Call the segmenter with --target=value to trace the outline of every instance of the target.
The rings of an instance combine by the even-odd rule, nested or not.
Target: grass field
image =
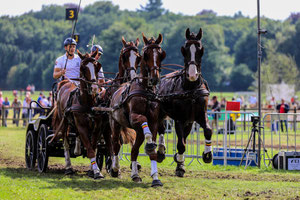
[[[184,178],[179,178],[174,175],[175,164],[171,165],[173,159],[167,158],[162,164],[158,164],[160,178],[165,186],[158,188],[151,188],[150,167],[150,162],[148,158],[144,157],[139,157],[139,161],[142,165],[141,177],[144,182],[139,184],[131,182],[130,175],[129,162],[125,160],[121,162],[121,170],[122,174],[120,178],[112,178],[104,171],[105,179],[97,180],[89,179],[85,174],[89,161],[86,159],[80,158],[72,159],[72,163],[77,171],[77,174],[70,176],[65,176],[63,168],[64,162],[64,158],[50,158],[49,163],[49,169],[47,173],[39,174],[37,170],[31,171],[27,170],[25,166],[24,156],[25,138],[25,129],[19,128],[4,128],[0,127],[0,199],[300,199],[300,175],[299,171],[276,171],[271,168],[263,167],[259,169],[256,167],[249,167],[245,170],[243,167],[225,166],[214,166],[211,164],[205,164],[201,165],[194,161],[190,166],[186,166],[187,171]]]

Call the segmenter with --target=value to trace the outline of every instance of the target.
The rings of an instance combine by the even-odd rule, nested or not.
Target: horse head
[[[92,55],[90,55],[87,53],[84,55],[79,52],[79,50],[77,50],[78,54],[81,59],[80,70],[80,80],[83,81],[87,85],[89,94],[90,93],[96,93],[98,88],[97,82],[98,78],[98,72],[99,72],[101,68],[101,64],[94,59],[95,55],[99,52],[95,51],[96,52]]]
[[[139,38],[137,38],[135,42],[126,42],[126,41],[123,36],[122,38],[122,42],[123,46],[120,54],[119,65],[119,74],[120,78],[124,78],[125,81],[134,79],[136,76],[136,71],[141,59],[141,57],[138,50],[139,40]]]
[[[152,37],[148,40],[145,36],[143,32],[142,34],[144,43],[142,59],[141,64],[141,72],[143,76],[143,77],[147,77],[150,78],[150,82],[152,85],[156,85],[159,81],[160,77],[160,71],[161,63],[164,59],[166,56],[166,52],[161,48],[160,44],[162,43],[163,39],[162,33],[161,35],[160,33],[157,39],[156,39]]]
[[[203,48],[201,40],[202,36],[202,31],[201,27],[197,35],[196,35],[192,32],[191,34],[189,28],[187,28],[186,33],[186,40],[185,45],[181,47],[181,51],[184,58],[185,68],[185,74],[189,81],[193,82],[197,80],[201,74],[201,59],[203,55],[204,51],[204,46]]]

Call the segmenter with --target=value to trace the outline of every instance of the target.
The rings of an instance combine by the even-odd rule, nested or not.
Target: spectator
[[[47,98],[45,97],[47,96],[43,96],[42,101],[42,102],[44,106],[44,107],[48,107],[49,106],[49,102]]]
[[[43,100],[43,96],[44,96],[42,92],[40,92],[40,94],[37,100],[37,101],[42,107],[46,107],[47,106],[43,104],[45,103]],[[39,107],[38,106],[35,110],[34,116],[35,115],[39,113],[41,115],[45,114],[44,113],[44,110]]]
[[[257,99],[255,95],[251,95],[249,98],[250,108],[256,108],[257,106]]]
[[[221,101],[221,108],[224,109],[225,109],[226,105],[226,98],[224,96]]]
[[[20,101],[18,100],[17,95],[14,99],[13,103],[12,101],[13,113],[13,124],[17,124],[16,125],[18,128],[19,124],[20,110],[22,105]]]
[[[3,96],[2,91],[0,91],[0,118],[2,115],[2,107],[3,99],[2,94]]]
[[[13,96],[16,97],[17,97],[18,93],[17,90],[13,90]]]
[[[28,119],[29,115],[29,107],[31,100],[30,95],[26,95],[26,96],[23,102],[22,118],[23,120],[23,126],[24,128],[27,124]]]
[[[281,104],[279,104],[276,106],[276,110],[280,113],[288,113],[289,109],[289,105],[285,103],[285,101],[283,98],[281,101]],[[283,132],[283,123],[285,124],[285,128],[287,132],[287,116],[285,115],[281,115],[280,118],[281,131]]]
[[[7,120],[6,120],[8,116],[9,110],[8,109],[10,105],[10,102],[9,102],[7,97],[5,97],[5,99],[2,104],[2,110],[4,111],[5,109],[5,116],[2,117],[5,117],[4,124],[5,127],[7,127]]]
[[[48,102],[48,106],[51,107],[52,105],[52,92],[49,92],[49,96],[47,98]]]
[[[217,96],[213,96],[212,101],[213,105],[212,106],[212,112],[218,112],[222,111],[220,109],[220,104],[217,100]],[[219,113],[218,115],[217,113],[213,115],[212,128],[213,130],[215,125],[217,129],[218,128],[217,125],[217,121],[219,117]]]

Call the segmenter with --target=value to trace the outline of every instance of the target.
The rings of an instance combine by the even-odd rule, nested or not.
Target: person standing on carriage
[[[76,42],[73,38],[66,38],[64,42],[64,48],[66,52],[65,54],[57,58],[55,63],[53,75],[53,78],[61,80],[63,76],[68,79],[75,79],[79,78],[80,72],[80,65],[81,61],[80,57],[76,54],[75,53],[77,43]],[[79,82],[74,81],[77,85]],[[68,62],[67,60],[68,57]]]

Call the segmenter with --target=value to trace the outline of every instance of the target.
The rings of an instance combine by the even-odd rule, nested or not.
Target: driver
[[[77,43],[76,42],[73,38],[66,38],[64,42],[64,46],[66,53],[63,55],[57,58],[55,63],[53,75],[53,78],[56,79],[62,80],[63,75],[66,79],[75,79],[79,78],[80,72],[80,64],[81,60],[79,56],[75,53]],[[67,65],[65,67],[65,64],[68,57]],[[78,84],[80,82],[76,81],[74,81]]]

